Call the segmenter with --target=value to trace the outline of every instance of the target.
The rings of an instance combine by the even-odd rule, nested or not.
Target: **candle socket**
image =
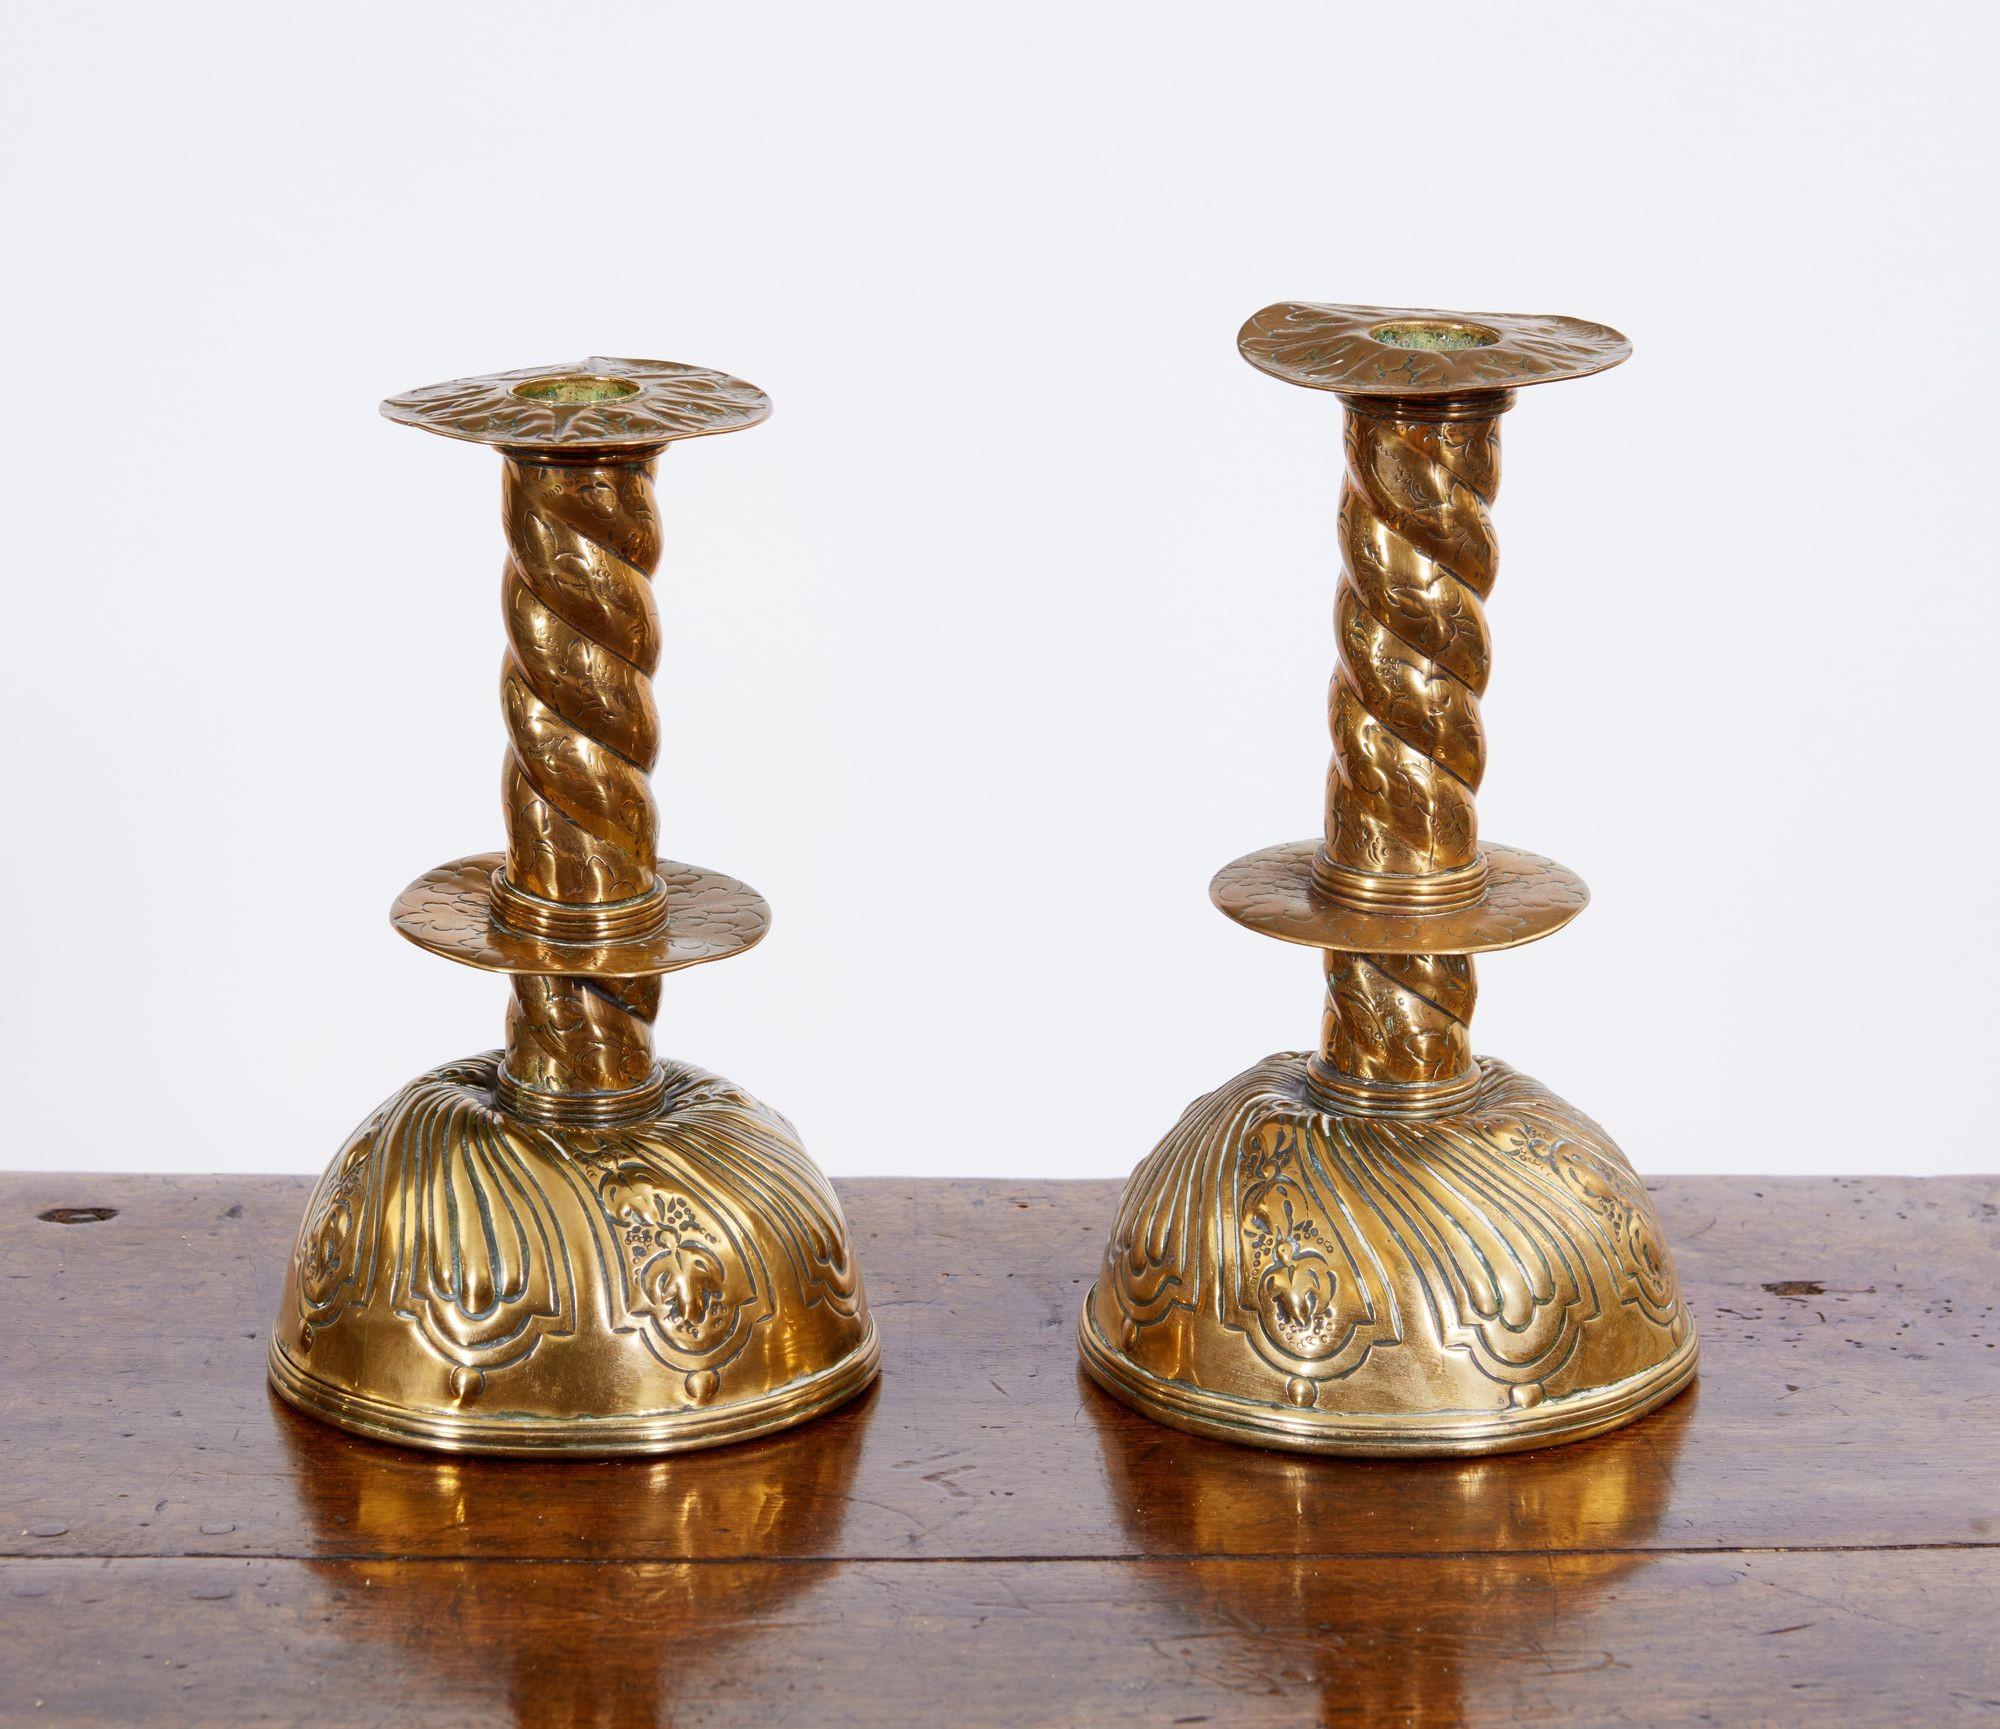
[[[1523,386],[1587,376],[1625,360],[1630,344],[1610,328],[1569,318],[1283,303],[1249,319],[1237,345],[1250,364],[1289,383],[1338,393],[1346,411],[1329,774],[1322,836],[1249,854],[1217,873],[1210,893],[1223,912],[1252,930],[1323,951],[1328,989],[1318,1050],[1273,1055],[1195,1103],[1131,1178],[1078,1331],[1084,1366],[1104,1388],[1157,1420],[1222,1438],[1308,1451],[1369,1455],[1484,1454],[1579,1439],[1633,1419],[1692,1383],[1699,1345],[1645,1187],[1599,1126],[1536,1082],[1470,1050],[1475,956],[1537,940],[1569,922],[1588,900],[1580,878],[1546,858],[1479,840],[1475,804],[1487,748],[1478,707],[1491,664],[1485,609],[1498,563],[1489,513],[1499,482],[1499,421]]]
[[[519,1454],[667,1453],[768,1433],[810,1418],[862,1390],[877,1373],[878,1349],[838,1201],[787,1121],[730,1082],[652,1051],[664,975],[751,948],[769,927],[764,899],[734,877],[660,858],[650,776],[660,742],[651,686],[661,647],[651,579],[661,551],[653,472],[670,442],[756,425],[771,409],[762,391],[720,373],[659,361],[595,358],[573,367],[531,369],[428,387],[382,404],[390,420],[500,449],[508,558],[503,574],[506,851],[463,858],[423,875],[395,901],[393,925],[423,949],[512,980],[505,1048],[436,1068],[404,1087],[355,1131],[314,1192],[288,1268],[268,1360],[275,1390],[307,1412],[365,1435],[443,1451]]]

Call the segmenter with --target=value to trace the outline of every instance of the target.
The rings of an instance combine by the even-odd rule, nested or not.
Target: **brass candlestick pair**
[[[1696,1343],[1645,1191],[1601,1130],[1533,1082],[1469,1051],[1473,954],[1531,941],[1567,923],[1587,898],[1578,878],[1536,855],[1478,844],[1472,799],[1480,779],[1498,421],[1519,386],[1600,371],[1627,356],[1622,336],[1578,321],[1281,305],[1250,320],[1239,346],[1264,371],[1341,394],[1350,412],[1326,838],[1250,855],[1216,877],[1214,898],[1239,923],[1326,951],[1328,1002],[1319,1053],[1272,1057],[1196,1104],[1133,1177],[1079,1336],[1090,1374],[1149,1416],[1233,1439],[1332,1452],[1475,1452],[1572,1439],[1632,1418],[1688,1384]],[[359,1129],[315,1191],[294,1255],[269,1356],[274,1385],[300,1407],[358,1432],[436,1449],[513,1453],[673,1452],[763,1433],[811,1418],[869,1384],[879,1357],[838,1203],[784,1120],[727,1082],[651,1053],[662,975],[747,949],[765,934],[768,907],[736,879],[656,858],[652,678],[660,643],[649,578],[660,554],[651,472],[668,442],[751,426],[770,412],[762,392],[724,375],[658,361],[601,360],[438,385],[385,403],[390,419],[498,447],[504,458],[508,849],[435,869],[398,898],[393,922],[420,947],[514,979],[506,1048],[419,1077]]]

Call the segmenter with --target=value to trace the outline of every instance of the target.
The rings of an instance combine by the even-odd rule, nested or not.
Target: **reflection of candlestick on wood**
[[[1526,1457],[1420,1462],[1371,1470],[1361,1493],[1353,1475],[1292,1454],[1176,1443],[1168,1456],[1122,1413],[1099,1400],[1095,1416],[1109,1496],[1131,1549],[1141,1554],[1212,1558],[1257,1555],[1254,1565],[1168,1565],[1148,1571],[1155,1597],[1183,1620],[1182,1638],[1229,1674],[1258,1674],[1290,1702],[1318,1693],[1323,1723],[1458,1724],[1509,1720],[1492,1695],[1508,1685],[1508,1666],[1494,1655],[1548,1634],[1548,1593],[1561,1593],[1564,1648],[1585,1649],[1598,1600],[1658,1558],[1646,1553],[1667,1511],[1688,1426],[1679,1408],[1639,1434],[1612,1437],[1589,1449],[1549,1448]],[[1423,1554],[1423,1579],[1402,1578],[1370,1548]],[[1342,1592],[1333,1581],[1343,1574],[1370,1587]],[[1283,1651],[1282,1675],[1267,1672],[1277,1648]]]
[[[838,1545],[869,1417],[865,1402],[821,1431],[713,1453],[692,1468],[683,1460],[622,1461],[614,1468],[565,1473],[557,1522],[509,1461],[416,1457],[393,1448],[328,1448],[297,1419],[278,1425],[291,1488],[313,1539],[305,1564],[351,1612],[338,1619],[355,1671],[392,1675],[403,1719],[593,1729],[673,1723],[677,1704],[725,1690],[735,1666],[768,1654],[765,1641],[783,1641],[784,1610],[840,1566],[811,1558]],[[584,1565],[561,1568],[559,1590],[495,1588],[492,1565],[551,1543]],[[406,1560],[427,1533],[449,1533],[443,1552]],[[745,1594],[745,1572],[754,1573],[753,1602],[731,1617],[726,1605]],[[730,1567],[747,1545],[771,1564]],[[534,1575],[533,1567],[501,1566],[502,1573]],[[628,1637],[591,1636],[615,1625]]]
[[[1265,309],[1238,336],[1246,360],[1286,382],[1338,392],[1347,410],[1336,621],[1339,658],[1328,703],[1334,744],[1323,838],[1252,853],[1218,873],[1211,890],[1222,911],[1250,928],[1324,951],[1328,991],[1318,1052],[1274,1055],[1196,1103],[1132,1177],[1078,1336],[1086,1367],[1106,1388],[1159,1420],[1235,1439],[1331,1453],[1497,1452],[1595,1434],[1656,1406],[1694,1378],[1697,1340],[1644,1186],[1600,1128],[1538,1084],[1470,1051],[1475,955],[1536,940],[1570,921],[1588,898],[1579,878],[1539,856],[1479,842],[1474,801],[1486,760],[1479,706],[1491,663],[1484,609],[1497,569],[1489,510],[1499,483],[1499,421],[1519,387],[1601,372],[1630,353],[1619,333],[1578,320],[1285,303]]]
[[[393,922],[420,947],[513,979],[506,1049],[443,1067],[408,1085],[359,1129],[315,1192],[293,1257],[271,1349],[272,1382],[298,1406],[349,1428],[419,1446],[489,1452],[666,1452],[771,1432],[828,1409],[872,1380],[879,1356],[837,1200],[784,1119],[724,1080],[652,1053],[663,975],[749,949],[769,925],[763,898],[734,878],[656,858],[657,813],[648,779],[659,749],[651,682],[661,652],[651,581],[661,550],[652,472],[669,442],[753,426],[770,413],[764,393],[722,374],[655,361],[593,359],[577,368],[537,369],[429,387],[383,405],[390,419],[501,449],[508,559],[504,577],[507,849],[434,869],[397,899]]]

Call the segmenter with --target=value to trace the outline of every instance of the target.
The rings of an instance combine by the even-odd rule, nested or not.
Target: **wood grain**
[[[884,1345],[883,1384],[856,1407],[791,1436],[666,1465],[461,1462],[447,1491],[428,1457],[351,1440],[282,1409],[263,1387],[263,1341],[306,1186],[296,1179],[12,1178],[0,1182],[0,1290],[11,1318],[0,1339],[1,1553],[89,1555],[426,1555],[570,1559],[599,1554],[608,1539],[625,1558],[1140,1556],[1645,1548],[1938,1544],[2000,1540],[2000,1448],[1966,1444],[2000,1415],[2000,1322],[1994,1298],[2000,1191],[1992,1181],[1668,1181],[1655,1190],[1704,1338],[1704,1378],[1694,1393],[1633,1430],[1508,1462],[1316,1462],[1199,1440],[1145,1423],[1079,1377],[1070,1334],[1115,1204],[1116,1184],[843,1183]],[[38,1212],[63,1203],[116,1205],[115,1220],[69,1227],[39,1222]]]
[[[349,1439],[294,1415],[263,1388],[264,1336],[307,1185],[295,1179],[0,1176],[0,1500],[0,1721],[376,1722],[388,1716],[797,1721],[1136,1722],[1349,1719],[1648,1721],[1949,1721],[1994,1708],[1995,1545],[2000,1545],[2000,1316],[1994,1312],[2000,1197],[1994,1181],[1672,1179],[1654,1190],[1706,1347],[1699,1390],[1632,1429],[1575,1447],[1493,1461],[1344,1463],[1232,1448],[1152,1426],[1097,1393],[1076,1372],[1070,1332],[1112,1214],[1117,1184],[841,1183],[885,1345],[882,1385],[850,1409],[784,1438],[672,1461],[566,1465],[431,1458]],[[46,1209],[114,1207],[100,1222],[46,1223]]]
[[[83,1724],[311,1723],[321,1729],[388,1723],[655,1724],[1189,1725],[1623,1723],[1925,1725],[1971,1721],[2000,1707],[1988,1632],[2000,1610],[2000,1568],[1990,1550],[1944,1552],[1151,1562],[807,1563],[556,1563],[153,1560],[0,1564],[6,1648],[0,1722]]]

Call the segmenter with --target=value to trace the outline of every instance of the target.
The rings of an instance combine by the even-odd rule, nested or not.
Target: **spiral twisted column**
[[[657,874],[657,811],[648,780],[659,751],[659,724],[650,684],[660,658],[660,625],[650,582],[661,553],[651,454],[635,460],[506,460],[503,517],[509,550],[502,591],[508,646],[501,680],[509,745],[503,779],[508,832],[506,863],[494,878],[494,914],[505,925],[556,940],[586,942],[650,934],[665,925],[667,893]],[[522,975],[515,977],[499,1088],[510,1110],[545,1121],[588,1121],[641,1111],[658,1088],[651,1033],[660,998],[659,979]]]
[[[1461,955],[1369,955],[1327,951],[1325,957],[1327,987],[1319,1051],[1310,1066],[1316,1086],[1345,1104],[1366,1104],[1373,1115],[1432,1114],[1440,1096],[1455,1096],[1474,1072],[1469,1027],[1478,989],[1472,957]]]
[[[1487,753],[1478,703],[1490,675],[1491,647],[1483,604],[1495,581],[1498,554],[1489,513],[1501,472],[1498,417],[1510,403],[1505,391],[1412,401],[1348,399],[1339,535],[1343,568],[1335,606],[1339,658],[1328,697],[1334,752],[1327,783],[1324,843],[1313,859],[1316,890],[1355,910],[1429,914],[1469,906],[1484,893],[1489,872],[1479,849],[1475,800]],[[1321,1045],[1310,1069],[1314,1088],[1331,1104],[1381,1115],[1429,1115],[1461,1105],[1477,1086],[1468,1025],[1477,990],[1470,956],[1329,953]]]
[[[1322,892],[1362,910],[1438,911],[1474,902],[1484,887],[1474,803],[1487,752],[1478,704],[1490,676],[1491,650],[1483,604],[1494,583],[1498,558],[1489,512],[1499,481],[1498,403],[1490,395],[1461,404],[1349,407],[1345,431],[1346,473],[1338,517],[1343,570],[1335,606],[1339,660],[1328,697],[1334,756],[1327,783],[1325,842],[1314,872]],[[1466,419],[1436,418],[1458,406]]]

